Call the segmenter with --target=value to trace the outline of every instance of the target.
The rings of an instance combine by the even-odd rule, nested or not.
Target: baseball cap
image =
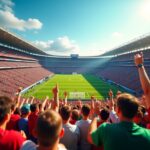
[[[24,104],[21,109],[21,113],[23,114],[27,114],[30,110],[30,104]]]

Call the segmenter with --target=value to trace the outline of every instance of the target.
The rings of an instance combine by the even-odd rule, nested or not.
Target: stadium
[[[28,1],[24,0],[0,0],[0,150],[150,150],[150,49],[150,35],[149,31],[150,21],[150,0],[128,0],[124,1],[116,0],[111,1],[101,0],[78,0],[74,1],[66,0],[32,0]]]
[[[70,99],[75,99],[82,98],[88,100],[93,95],[102,100],[107,99],[108,95],[108,92],[111,88],[116,94],[117,90],[131,93],[137,96],[141,96],[143,92],[142,92],[139,79],[138,74],[132,58],[135,54],[139,52],[143,52],[145,59],[145,66],[149,75],[150,73],[150,35],[146,35],[135,40],[127,43],[108,52],[102,55],[93,57],[87,56],[81,56],[74,54],[67,56],[56,56],[47,54],[41,50],[29,43],[8,32],[1,28],[0,31],[0,59],[1,63],[0,74],[0,91],[1,95],[13,96],[16,91],[18,87],[23,87],[22,93],[26,93],[23,95],[26,97],[34,96],[39,99],[43,99],[45,95],[52,97],[51,89],[58,83],[62,89],[61,96],[66,91],[73,94],[77,93],[77,98],[76,96],[70,95]],[[81,94],[81,97],[78,95]]]

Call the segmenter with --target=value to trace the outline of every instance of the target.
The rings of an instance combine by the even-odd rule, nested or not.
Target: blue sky
[[[38,47],[46,51],[51,54],[66,55],[73,53],[78,53],[81,55],[97,55],[120,45],[142,35],[150,32],[150,0],[0,0],[0,26],[18,35],[24,39],[31,42]]]

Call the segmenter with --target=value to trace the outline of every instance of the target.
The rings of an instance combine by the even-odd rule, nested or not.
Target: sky
[[[150,34],[150,0],[0,0],[0,27],[1,27],[11,32],[25,40],[28,41],[40,49],[45,51],[50,54],[57,55],[65,55],[76,54],[88,56],[95,55],[99,55],[134,39],[146,34]]]

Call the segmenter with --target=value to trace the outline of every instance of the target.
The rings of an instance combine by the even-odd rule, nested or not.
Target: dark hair
[[[88,104],[84,104],[82,107],[82,112],[83,116],[88,116],[90,113],[90,106]]]
[[[124,117],[131,119],[137,114],[139,106],[139,103],[136,97],[135,97],[130,94],[129,94],[123,93],[125,94],[120,94],[117,98],[117,105],[120,109]]]
[[[3,122],[4,118],[6,114],[10,113],[12,104],[12,100],[8,97],[4,96],[0,96],[0,123]]]
[[[52,110],[48,110],[40,114],[38,118],[37,122],[36,126],[37,125],[36,129],[37,131],[37,138],[39,142],[39,144],[45,147],[48,147],[54,145],[59,135],[60,131],[62,127],[62,120],[59,114],[56,112]]]
[[[143,116],[146,112],[146,109],[142,104],[140,107],[141,111],[143,114]]]
[[[109,110],[107,108],[103,108],[100,112],[100,116],[103,121],[106,121],[109,117]]]
[[[72,112],[71,118],[76,121],[79,119],[79,111],[76,109],[75,108]]]
[[[70,106],[63,106],[60,110],[60,114],[63,120],[68,120],[70,118],[71,110]]]
[[[11,111],[15,111],[16,107],[16,103],[14,102],[12,102],[11,107]]]
[[[14,114],[16,114],[21,115],[21,111],[20,108],[16,108],[14,112]]]
[[[34,103],[35,104],[31,104],[30,107],[31,112],[35,112],[38,108],[39,110],[39,108],[38,104]]]
[[[42,107],[42,103],[39,103],[39,109],[43,108]]]

